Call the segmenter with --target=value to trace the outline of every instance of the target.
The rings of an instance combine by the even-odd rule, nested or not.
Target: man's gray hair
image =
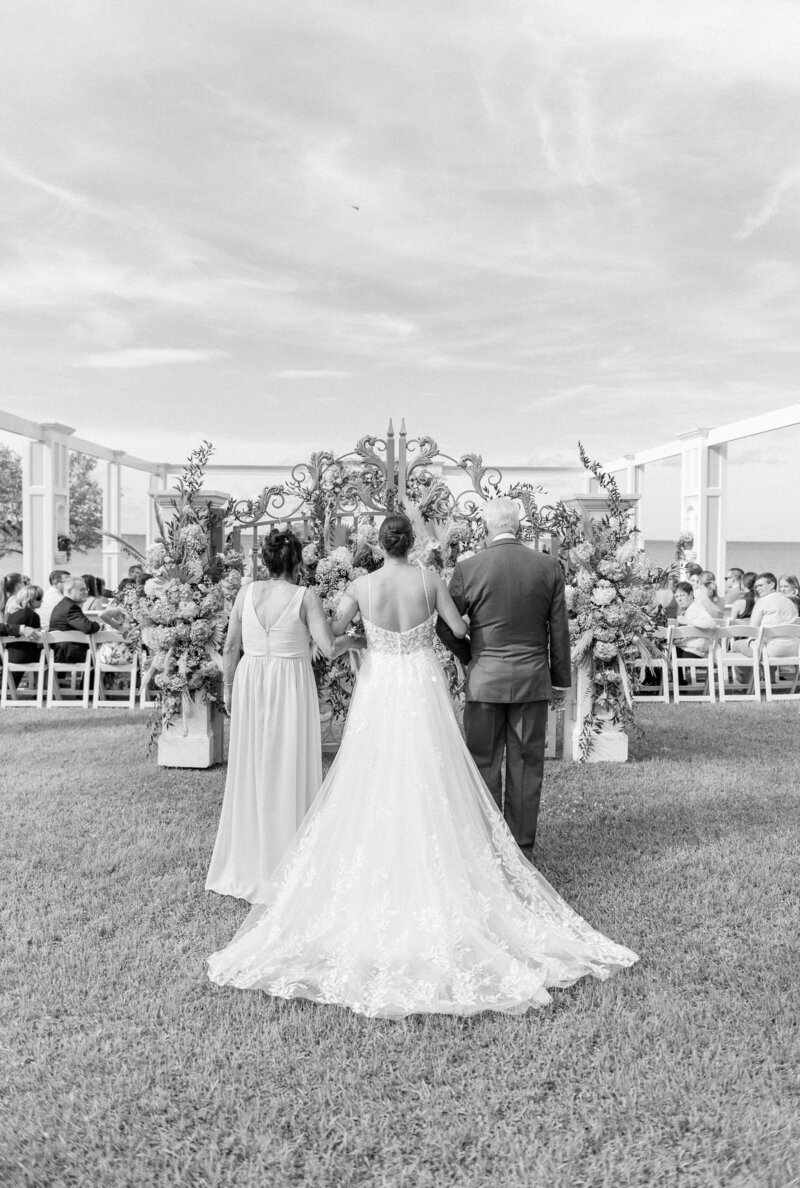
[[[73,598],[73,591],[78,587],[81,591],[80,598],[84,597],[83,592],[85,588],[85,583],[81,577],[68,577],[62,584],[62,592],[65,597]],[[76,597],[73,601],[79,601]]]
[[[518,530],[521,517],[519,504],[513,499],[506,497],[500,497],[486,502],[483,509],[483,517],[489,538],[505,532],[516,534]]]

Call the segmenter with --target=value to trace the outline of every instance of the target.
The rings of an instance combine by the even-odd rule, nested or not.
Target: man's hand
[[[564,708],[567,689],[553,687],[552,694],[549,703],[549,707],[554,713]]]

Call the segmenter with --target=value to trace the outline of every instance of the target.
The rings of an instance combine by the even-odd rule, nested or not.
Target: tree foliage
[[[93,473],[97,465],[97,459],[80,453],[70,453],[69,509],[69,537],[59,539],[59,544],[68,544],[67,552],[86,552],[98,546],[102,539],[102,490]],[[23,534],[22,511],[22,466],[20,454],[0,443],[0,556],[21,551]]]
[[[69,532],[70,550],[84,553],[99,546],[102,540],[103,498],[101,487],[93,475],[97,465],[97,458],[72,451],[70,458],[69,505]]]
[[[7,446],[0,444],[0,556],[20,551],[22,546],[22,467],[20,455]]]

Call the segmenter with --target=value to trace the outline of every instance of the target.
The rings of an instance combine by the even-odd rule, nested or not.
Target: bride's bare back
[[[387,558],[381,570],[357,579],[352,588],[352,595],[342,604],[338,621],[334,626],[334,634],[341,634],[358,611],[375,626],[393,632],[406,632],[426,621],[436,611],[459,638],[463,638],[467,629],[440,577],[430,571],[423,571],[401,559]]]
[[[427,620],[436,608],[436,577],[406,563],[388,564],[374,573],[357,580],[355,587],[359,608],[363,617],[382,629],[398,632],[405,632]]]

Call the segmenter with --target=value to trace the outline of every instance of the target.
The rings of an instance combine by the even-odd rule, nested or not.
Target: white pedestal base
[[[182,715],[178,716],[171,724],[162,730],[158,740],[158,764],[162,766],[189,768],[208,768],[223,761],[223,720],[214,703],[185,698]]]
[[[573,669],[573,682],[571,691],[567,696],[564,729],[564,755],[571,754],[572,759],[578,762],[581,758],[580,741],[586,716],[590,713],[593,693],[588,666],[582,665]],[[602,762],[625,762],[628,758],[628,738],[623,729],[608,722],[600,732],[592,735],[592,745],[586,761],[591,763]]]

